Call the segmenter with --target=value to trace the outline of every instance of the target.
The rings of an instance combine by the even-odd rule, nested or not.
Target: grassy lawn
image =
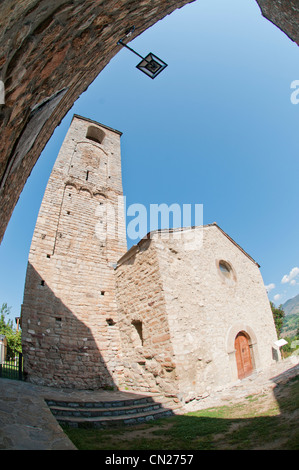
[[[104,430],[63,428],[66,433],[78,449],[83,450],[218,450],[226,449],[247,450],[259,449],[266,450],[299,450],[299,428],[298,424],[299,394],[299,376],[275,388],[274,394],[270,391],[256,395],[249,396],[241,402],[227,406],[217,407],[162,419],[142,425],[130,426]]]

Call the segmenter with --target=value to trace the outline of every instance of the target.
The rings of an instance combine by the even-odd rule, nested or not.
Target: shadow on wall
[[[25,291],[22,309],[22,342],[24,361],[24,368],[25,380],[40,385],[82,389],[117,388],[90,329],[87,325],[78,319],[73,313],[53,292],[29,262],[28,264]],[[107,328],[108,333],[113,326]],[[71,288],[71,295],[75,295]],[[106,336],[105,340],[109,347]]]

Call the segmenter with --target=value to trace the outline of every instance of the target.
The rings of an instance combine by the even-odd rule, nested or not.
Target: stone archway
[[[193,0],[145,0],[141,2],[134,0],[103,1],[87,0],[21,0],[17,2],[6,0],[0,4],[0,18],[5,18],[0,29],[1,46],[0,61],[0,80],[5,84],[5,104],[0,106],[0,241],[2,240],[5,230],[16,203],[27,179],[41,152],[57,126],[76,100],[120,49],[117,42],[128,28],[134,25],[135,30],[131,40],[143,32],[162,18]],[[264,16],[288,35],[291,39],[299,44],[299,9],[294,0],[256,0]]]

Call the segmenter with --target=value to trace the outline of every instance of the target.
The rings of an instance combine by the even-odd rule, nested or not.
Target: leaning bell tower
[[[59,153],[51,174],[40,209],[31,245],[28,263],[21,317],[24,360],[24,369],[28,380],[37,384],[88,389],[117,385],[122,375],[122,368],[119,333],[117,327],[114,272],[115,263],[127,251],[121,173],[120,132],[75,114]]]

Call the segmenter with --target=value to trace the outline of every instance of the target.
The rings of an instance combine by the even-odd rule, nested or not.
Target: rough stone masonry
[[[24,367],[29,379],[35,383],[82,388],[96,388],[117,385],[122,371],[119,332],[115,326],[117,313],[115,299],[115,286],[114,265],[126,249],[124,211],[118,216],[117,239],[104,235],[107,227],[114,227],[114,214],[108,211],[104,215],[101,207],[117,207],[122,190],[120,151],[120,133],[104,126],[99,126],[89,120],[75,116],[60,151],[49,180],[38,216],[30,250],[22,311],[22,328],[24,359]]]
[[[158,392],[177,400],[189,400],[207,394],[209,390],[226,385],[267,367],[274,361],[273,350],[277,338],[271,310],[258,264],[233,240],[214,223],[206,226],[151,232],[127,252],[121,175],[120,132],[85,118],[75,115],[59,153],[47,186],[38,217],[30,250],[22,310],[22,335],[25,372],[29,381],[44,385],[85,389],[112,387],[145,392]]]
[[[212,390],[229,384],[270,366],[274,362],[273,351],[277,338],[272,313],[258,264],[238,245],[214,223],[207,226],[152,232],[133,247],[119,260],[116,271],[116,293],[124,370],[124,383],[130,388],[141,391],[155,391],[187,401],[207,394]],[[242,342],[240,349],[239,338]]]

